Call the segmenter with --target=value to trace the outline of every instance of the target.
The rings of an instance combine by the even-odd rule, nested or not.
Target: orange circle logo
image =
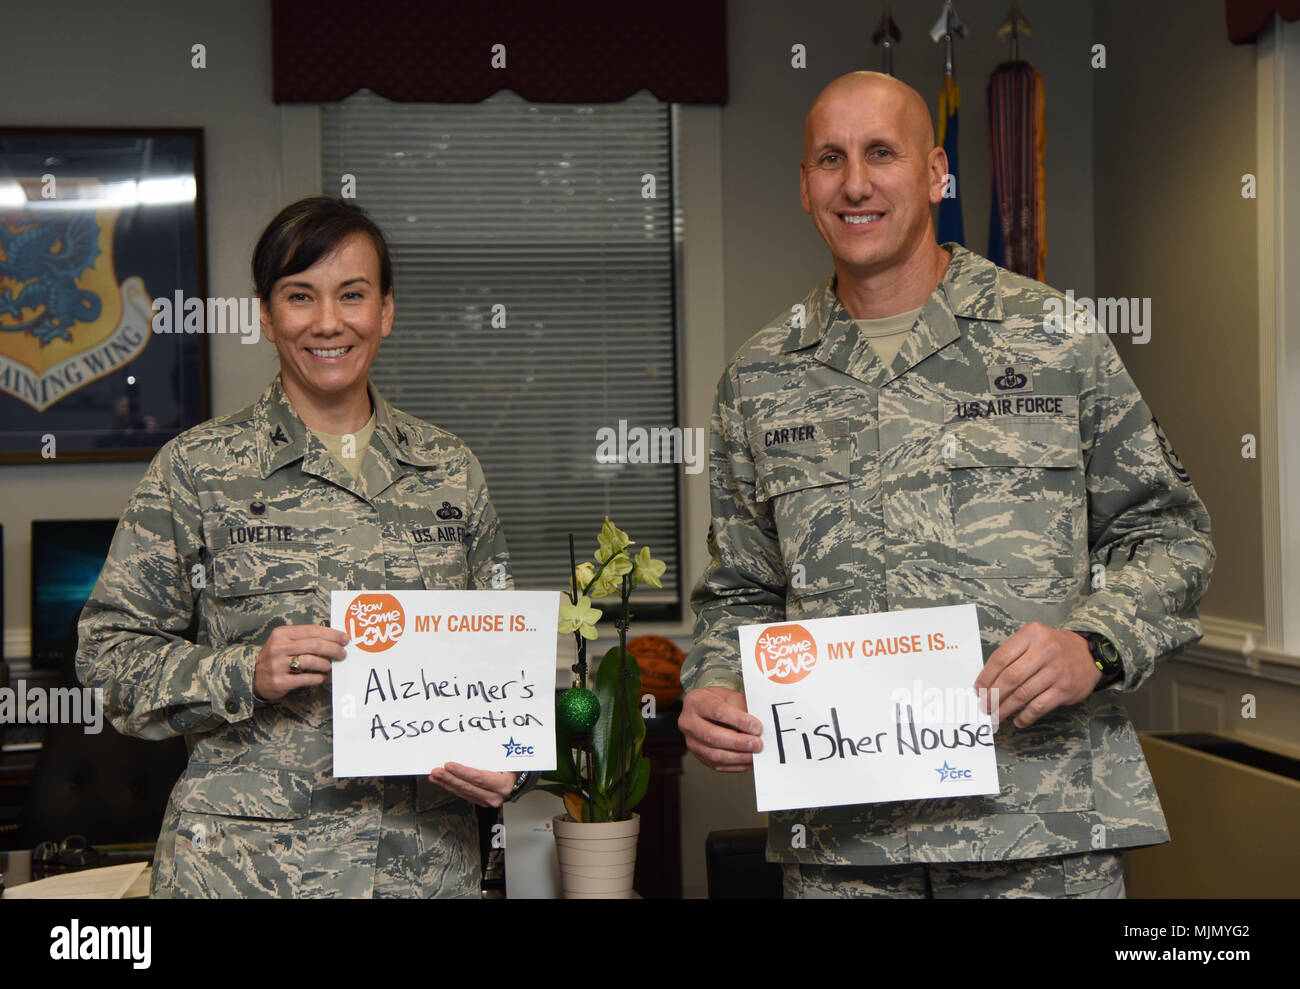
[[[768,628],[762,632],[755,643],[755,659],[759,669],[765,677],[776,683],[791,684],[802,680],[811,672],[817,661],[816,643],[812,636],[799,625],[784,625]]]
[[[370,652],[381,652],[391,647],[403,635],[405,628],[404,611],[396,598],[389,594],[360,594],[350,603],[345,614],[345,631],[352,643],[361,649]]]

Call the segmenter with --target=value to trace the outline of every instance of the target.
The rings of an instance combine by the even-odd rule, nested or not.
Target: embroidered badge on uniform
[[[1190,483],[1190,477],[1183,464],[1176,454],[1169,440],[1157,420],[1153,417],[1152,422],[1155,434],[1166,461],[1177,477],[1184,483]]]
[[[990,391],[996,394],[1018,392],[1030,392],[1034,390],[1033,383],[1032,368],[1029,364],[1003,364],[990,367],[987,373],[990,385]]]

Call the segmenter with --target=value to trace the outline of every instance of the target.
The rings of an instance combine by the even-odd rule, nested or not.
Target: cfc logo
[[[782,625],[765,629],[755,642],[755,660],[761,673],[774,683],[791,684],[804,679],[812,670],[817,660],[817,650],[815,641],[809,633],[799,625]]]
[[[403,609],[395,597],[389,594],[360,594],[350,603],[345,614],[345,631],[352,643],[367,652],[381,652],[391,647],[403,635],[405,628],[405,618]]]

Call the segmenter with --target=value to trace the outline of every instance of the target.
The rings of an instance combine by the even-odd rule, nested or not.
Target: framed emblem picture
[[[209,416],[207,345],[205,333],[157,330],[155,300],[202,306],[206,293],[201,129],[112,129],[0,128],[0,462],[44,462],[150,458],[163,443]]]

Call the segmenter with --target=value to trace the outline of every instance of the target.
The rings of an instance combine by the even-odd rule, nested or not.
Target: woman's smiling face
[[[371,239],[363,233],[347,237],[336,250],[305,270],[277,280],[261,316],[263,332],[278,348],[284,392],[300,415],[309,410],[319,410],[354,401],[367,390],[368,374],[382,340],[391,333],[394,314],[393,293],[380,294],[380,260]]]

